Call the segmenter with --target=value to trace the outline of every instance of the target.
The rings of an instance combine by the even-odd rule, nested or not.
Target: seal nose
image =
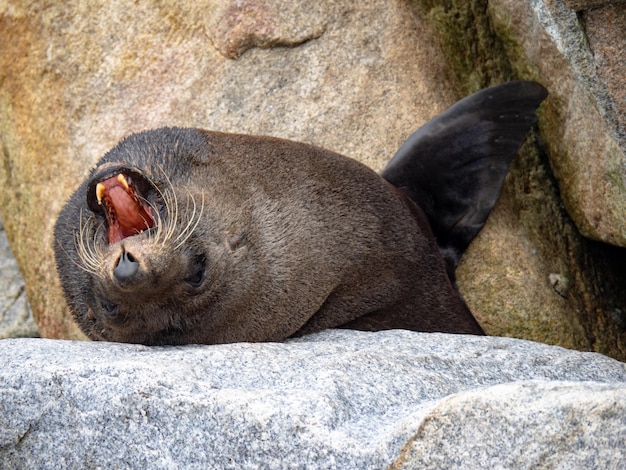
[[[132,254],[125,251],[120,257],[118,261],[117,265],[114,270],[114,275],[117,281],[122,282],[127,282],[131,280],[135,275],[138,271],[139,267],[139,263],[135,259]]]

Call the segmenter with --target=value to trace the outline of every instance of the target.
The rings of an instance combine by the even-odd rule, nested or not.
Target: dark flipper
[[[547,95],[545,88],[536,82],[526,81],[513,81],[482,90],[461,100],[422,127],[409,137],[383,171],[382,176],[393,185],[406,191],[428,216],[431,227],[450,270],[455,268],[465,250],[484,224],[498,197],[511,160],[520,147],[528,130],[537,120],[535,110]]]

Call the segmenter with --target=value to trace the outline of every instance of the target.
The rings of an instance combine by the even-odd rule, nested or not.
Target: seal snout
[[[114,270],[114,276],[116,280],[120,283],[127,283],[133,280],[133,279],[139,270],[139,264],[136,259],[130,252],[124,251],[121,255],[117,262],[116,266]]]

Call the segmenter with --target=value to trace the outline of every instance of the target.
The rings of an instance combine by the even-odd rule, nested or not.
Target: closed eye
[[[117,304],[104,300],[101,301],[101,306],[103,310],[107,316],[113,316],[118,314],[119,312],[119,307]]]
[[[206,260],[204,256],[196,257],[192,266],[191,275],[185,279],[186,283],[195,288],[200,287],[205,279],[205,268]]]

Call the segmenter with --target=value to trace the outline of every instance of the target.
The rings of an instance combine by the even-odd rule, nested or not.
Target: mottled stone
[[[626,131],[623,125],[625,112],[619,93],[606,91],[622,89],[623,74],[602,66],[602,54],[597,62],[578,14],[560,1],[533,0],[526,2],[507,0],[488,1],[484,0],[437,2],[430,0],[415,0],[434,24],[440,35],[448,61],[458,80],[468,93],[490,83],[517,78],[530,78],[542,82],[550,92],[547,102],[542,106],[540,128],[549,151],[548,155],[564,204],[581,233],[590,238],[626,248]],[[624,29],[617,19],[624,6],[610,7],[616,13],[602,17],[609,21],[606,27],[611,31],[603,43],[618,48],[624,40]],[[582,15],[594,18],[599,15],[599,10]],[[620,59],[615,57],[615,66],[621,65]]]
[[[235,59],[251,48],[293,47],[318,38],[327,30],[329,22],[336,16],[339,5],[316,1],[283,2],[275,0],[240,0],[238,1],[216,2],[209,18],[207,32],[215,48],[226,58]]]
[[[515,179],[508,189],[514,196],[517,216],[528,235],[543,267],[535,273],[547,290],[552,291],[552,305],[567,303],[568,312],[561,316],[558,326],[540,317],[535,327],[542,325],[547,337],[559,335],[568,330],[576,333],[576,342],[598,351],[609,351],[616,357],[626,358],[626,331],[620,318],[626,309],[626,299],[620,286],[626,279],[622,268],[626,253],[623,248],[604,248],[580,237],[578,232],[587,237],[623,247],[626,239],[626,141],[618,125],[617,110],[606,93],[577,15],[560,2],[496,0],[489,3],[488,13],[492,19],[495,31],[503,40],[515,74],[540,80],[550,91],[550,95],[540,110],[540,140],[535,145],[535,149],[514,165]],[[549,279],[550,273],[557,273],[571,281],[566,300],[554,291]],[[558,192],[549,187],[555,179],[558,186]],[[518,261],[511,257],[513,270]],[[525,283],[520,283],[518,288],[525,290]],[[547,161],[550,167],[541,170]],[[569,216],[577,228],[572,228]],[[565,207],[568,217],[561,213]]]
[[[598,354],[577,352],[520,340],[393,331],[372,333],[333,330],[283,343],[242,344],[151,348],[136,345],[45,340],[0,340],[0,465],[4,468],[43,468],[51,462],[65,468],[397,468],[535,468],[539,466],[570,468],[621,468],[626,462],[622,448],[626,435],[626,365]]]
[[[623,3],[626,1],[624,0],[563,0],[568,7],[578,11],[583,10],[587,10],[608,5],[613,5]]]
[[[511,182],[505,189],[497,206],[486,226],[472,245],[457,271],[460,288],[470,308],[488,334],[524,338],[588,351],[593,348],[586,335],[585,326],[572,307],[573,301],[555,291],[549,276],[555,273],[564,278],[571,276],[571,270],[564,260],[562,250],[550,252],[553,240],[537,241],[525,224],[525,218],[535,219],[537,212],[516,214],[514,198],[517,189]]]
[[[498,0],[490,10],[495,20],[511,32],[523,50],[536,75],[550,91],[551,95],[544,108],[542,132],[549,149],[551,167],[557,180],[562,198],[567,210],[579,229],[585,236],[620,246],[626,246],[626,134],[620,123],[620,114],[626,113],[607,92],[607,81],[599,77],[593,53],[588,44],[584,29],[576,14],[561,3],[538,0],[523,3],[510,0]],[[611,77],[617,87],[623,77]]]
[[[626,406],[624,385],[608,385],[595,383],[551,382],[547,383],[532,381],[510,383],[454,395],[439,402],[437,409],[423,420],[423,426],[406,445],[399,460],[403,464],[396,467],[404,469],[529,468],[620,468],[626,465],[626,457],[618,449],[623,448],[626,420],[620,415]]]
[[[33,318],[26,296],[24,282],[7,240],[2,221],[0,219],[0,339],[14,337],[31,337],[38,336],[38,330]]]
[[[607,108],[606,116],[622,144],[622,151],[626,150],[626,95],[626,4],[622,4],[617,4],[584,12],[582,16],[585,30],[597,73],[598,87],[603,87],[601,98],[601,106]],[[626,156],[623,156],[622,162],[626,165]],[[626,188],[626,183],[622,180],[621,186]]]

